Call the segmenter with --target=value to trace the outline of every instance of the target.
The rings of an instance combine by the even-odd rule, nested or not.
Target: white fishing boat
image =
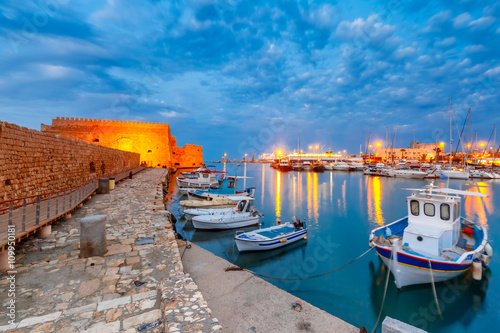
[[[204,164],[198,168],[194,170],[185,172],[181,172],[181,175],[185,178],[197,178],[198,176],[198,172],[202,171],[206,171],[208,170],[206,166]]]
[[[206,170],[207,171],[199,171],[196,178],[177,177],[177,185],[182,194],[184,190],[186,193],[189,188],[201,189],[205,189],[214,186],[218,185],[217,177],[216,176],[222,172]]]
[[[302,164],[300,162],[296,162],[295,164],[294,162],[292,166],[293,170],[298,171],[302,170]]]
[[[313,166],[312,166],[311,162],[307,161],[304,161],[302,164],[302,170],[307,171],[308,171],[312,170]]]
[[[236,213],[240,211],[243,211],[246,203],[246,196],[243,200],[241,196],[230,196],[226,198],[230,200],[234,203],[234,207],[224,208],[194,208],[184,209],[184,216],[189,220],[196,216],[209,215],[224,215],[232,212]],[[250,199],[250,207],[252,202]]]
[[[255,207],[251,205],[252,198],[244,197],[240,197],[239,201],[245,201],[244,207],[235,212],[234,211],[226,214],[208,215],[196,216],[192,218],[192,222],[195,229],[202,230],[218,230],[240,228],[259,224],[261,215]]]
[[[377,163],[375,167],[368,167],[363,170],[364,175],[383,176],[388,176],[388,171],[389,173],[390,168],[386,167],[383,163]]]
[[[364,165],[362,163],[358,162],[351,162],[351,169],[354,169],[356,171],[363,171],[364,169]]]
[[[401,178],[422,179],[426,178],[429,174],[426,172],[414,169],[404,168],[400,168],[398,169],[391,169],[387,172],[388,176],[392,177]]]
[[[324,165],[325,170],[333,170],[333,163],[329,163],[327,164]]]
[[[498,175],[491,171],[491,172],[484,170],[470,170],[469,175],[470,178],[490,179],[495,179],[499,178]]]
[[[489,245],[487,230],[478,222],[471,221],[460,216],[461,202],[461,196],[468,196],[486,197],[481,193],[457,190],[446,188],[436,188],[431,185],[423,189],[407,189],[413,192],[407,199],[408,215],[386,226],[376,228],[370,233],[369,245],[376,248],[377,253],[393,274],[398,288],[410,285],[444,281],[456,277],[471,268],[474,260],[482,260],[486,266],[493,252]],[[474,268],[480,270],[481,262]]]
[[[236,244],[239,251],[258,251],[274,249],[302,240],[307,239],[307,229],[301,221],[295,216],[292,220],[293,223],[288,222],[280,225],[273,226],[244,233],[237,233],[234,238]]]
[[[341,161],[337,161],[339,162],[335,162],[332,167],[333,167],[333,170],[342,171],[349,171],[350,165],[348,163]]]
[[[458,179],[468,179],[470,175],[468,171],[461,169],[452,168],[450,169],[444,169],[440,171],[441,178]]]

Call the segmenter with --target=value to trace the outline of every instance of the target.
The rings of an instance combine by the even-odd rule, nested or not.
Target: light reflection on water
[[[407,214],[406,197],[411,193],[401,188],[419,188],[431,182],[426,180],[407,180],[364,176],[361,172],[353,173],[329,171],[323,173],[303,172],[277,172],[266,165],[250,165],[246,166],[249,178],[247,186],[257,186],[255,195],[257,208],[265,215],[263,222],[265,227],[273,225],[278,216],[286,223],[295,215],[302,219],[307,216],[308,239],[278,250],[239,254],[232,239],[236,231],[214,232],[201,232],[192,230],[192,224],[179,220],[178,227],[186,238],[229,261],[263,274],[274,276],[282,276],[288,272],[309,276],[324,272],[343,265],[367,250],[370,230],[382,224],[387,224]],[[320,278],[291,283],[269,280],[273,284],[358,327],[363,325],[371,329],[375,323],[380,308],[385,282],[385,267],[373,251],[364,257],[339,271]],[[442,293],[456,295],[453,302],[443,304],[444,321],[433,319],[425,323],[429,332],[454,332],[489,331],[491,327],[500,327],[500,318],[497,310],[500,306],[500,280],[494,273],[500,271],[500,256],[493,256],[490,269],[484,272],[485,279],[479,287],[472,284],[469,272],[453,282],[465,287],[457,291],[442,283],[436,285],[439,298]],[[463,201],[463,216],[489,225],[489,233],[493,248],[500,243],[500,217],[494,215],[494,207],[500,204],[494,194],[500,190],[500,181],[488,181],[470,182],[450,180],[450,188],[488,193],[488,198],[467,197]],[[421,323],[422,317],[419,311],[432,309],[434,296],[429,285],[407,287],[404,291],[397,290],[391,277],[383,314],[417,326]],[[436,180],[435,185],[447,188],[447,181]],[[325,253],[325,244],[331,244],[334,251]]]

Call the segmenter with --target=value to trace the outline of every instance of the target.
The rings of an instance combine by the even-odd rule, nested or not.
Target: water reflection
[[[261,170],[262,176],[262,183],[261,188],[260,190],[262,194],[260,195],[262,196],[261,200],[261,204],[263,207],[264,203],[265,185],[265,164],[262,164],[262,172]]]
[[[408,286],[400,291],[396,287],[391,273],[386,298],[389,302],[385,302],[383,313],[388,316],[396,318],[419,328],[433,332],[438,332],[457,324],[463,326],[464,331],[470,332],[470,326],[476,316],[482,311],[489,282],[491,271],[487,269],[484,273],[483,281],[478,282],[473,280],[470,271],[454,279],[436,284],[436,293],[442,313],[443,319],[440,318],[435,305],[435,299],[431,288],[427,285],[418,285]],[[368,266],[372,281],[370,294],[372,308],[374,315],[378,315],[384,293],[387,268],[379,259],[377,264],[370,262]]]
[[[318,177],[317,173],[314,173],[313,176],[313,201],[314,215],[314,219],[317,224],[318,222],[319,215],[318,211],[319,207],[318,202]]]
[[[382,189],[380,177],[366,177],[367,185],[367,201],[369,221],[382,225],[385,223],[381,206],[382,202],[381,203],[382,193]]]
[[[281,173],[282,172],[278,171],[276,173],[276,216],[278,219],[281,215]]]
[[[307,202],[308,220],[312,220],[312,189],[311,172],[308,172],[307,175],[307,191],[308,189]]]
[[[471,181],[468,185],[473,186],[467,191],[475,192],[479,192],[487,195],[489,197],[480,197],[466,196],[464,204],[465,213],[467,218],[475,220],[476,219],[485,226],[487,226],[487,217],[486,213],[491,215],[494,211],[492,203],[492,196],[491,187],[488,183],[479,181],[480,182],[475,183]]]

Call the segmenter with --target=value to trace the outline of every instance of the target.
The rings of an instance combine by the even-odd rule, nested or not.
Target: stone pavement
[[[79,209],[75,211],[70,219],[53,224],[51,236],[43,238],[30,237],[16,247],[16,322],[14,326],[7,325],[7,287],[8,281],[5,273],[0,276],[0,293],[2,297],[2,305],[0,309],[0,332],[61,332],[65,333],[90,332],[214,332],[222,329],[217,320],[211,317],[211,312],[196,285],[188,274],[184,274],[178,247],[183,245],[176,241],[169,218],[169,213],[164,210],[162,184],[166,176],[167,169],[148,169],[117,185],[109,194],[94,196]],[[85,216],[107,214],[107,245],[108,251],[104,257],[79,258],[79,221]]]

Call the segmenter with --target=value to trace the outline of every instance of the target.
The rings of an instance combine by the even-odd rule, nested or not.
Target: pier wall
[[[194,167],[203,164],[202,146],[186,145],[186,147],[177,147],[176,138],[171,135],[170,128],[168,123],[158,123],[139,121],[107,120],[95,119],[58,117],[52,120],[52,125],[46,125],[42,124],[41,129],[44,132],[57,134],[73,138],[97,145],[127,151],[139,153],[141,162],[145,164],[149,167],[170,167],[175,165],[179,167]],[[192,156],[188,156],[192,153],[196,154]]]
[[[95,145],[75,139],[29,129],[5,122],[0,121],[0,201],[60,191],[75,187],[89,180],[113,175],[140,165],[140,154]]]

